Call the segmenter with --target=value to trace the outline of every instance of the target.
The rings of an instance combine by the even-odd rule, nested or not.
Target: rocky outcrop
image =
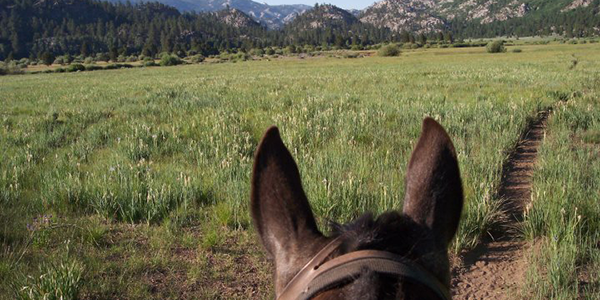
[[[439,0],[385,0],[376,3],[372,6],[366,9],[360,16],[360,20],[365,23],[369,23],[378,27],[385,27],[395,31],[407,31],[419,33],[424,32],[438,31],[444,28],[446,23],[444,19],[436,14],[436,8],[439,4]]]
[[[329,27],[338,27],[349,26],[360,22],[356,17],[349,12],[333,5],[316,5],[314,8],[306,12],[291,22],[288,26],[301,30],[305,30]]]
[[[214,13],[220,21],[233,27],[238,28],[256,27],[260,26],[260,24],[247,15],[241,11],[237,9],[233,8],[228,8]]]
[[[568,11],[582,7],[587,7],[594,1],[592,0],[574,0],[574,1],[562,10],[562,12],[564,12]]]

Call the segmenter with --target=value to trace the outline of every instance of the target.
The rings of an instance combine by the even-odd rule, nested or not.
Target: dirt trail
[[[531,181],[539,147],[543,140],[545,133],[546,121],[551,111],[547,110],[539,113],[538,117],[529,127],[526,133],[519,142],[503,169],[502,180],[499,192],[500,198],[505,200],[502,205],[503,212],[496,230],[476,248],[460,256],[461,262],[452,269],[453,277],[452,284],[454,300],[468,300],[489,299],[508,300],[514,298],[515,289],[523,282],[526,268],[526,251],[529,246],[519,237],[517,230],[518,224],[523,220],[523,212],[531,197]]]

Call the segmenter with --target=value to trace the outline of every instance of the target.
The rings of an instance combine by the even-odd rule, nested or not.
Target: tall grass
[[[531,256],[531,266],[528,271],[528,281],[532,284],[527,284],[523,292],[527,299],[598,299],[600,293],[598,271],[600,267],[600,256],[598,252],[600,237],[600,206],[598,201],[600,186],[600,142],[586,140],[585,137],[600,132],[600,110],[598,106],[598,91],[596,86],[587,90],[583,98],[571,101],[559,107],[550,120],[547,139],[541,149],[538,165],[534,176],[532,202],[528,207],[524,228],[525,236],[537,242],[538,246]],[[597,81],[599,73],[593,74],[586,85],[594,82],[594,75]]]
[[[105,228],[88,232],[109,232],[106,244],[81,237],[82,257],[94,253],[97,269],[109,275],[93,277],[104,284],[84,284],[85,289],[111,295],[124,278],[137,282],[144,272],[127,270],[134,263],[136,270],[145,270],[141,254],[146,230],[160,232],[168,242],[174,242],[174,233],[192,236],[200,229],[199,250],[216,252],[226,240],[222,228],[244,232],[250,225],[248,210],[252,155],[263,132],[271,124],[279,125],[284,140],[299,164],[304,186],[321,225],[330,220],[345,222],[369,210],[375,213],[402,208],[405,169],[425,116],[432,116],[444,125],[456,145],[465,192],[466,203],[454,251],[474,246],[492,225],[498,206],[497,192],[502,165],[528,123],[538,111],[579,91],[582,78],[571,73],[563,50],[576,51],[581,59],[577,70],[589,70],[599,55],[593,45],[531,47],[517,56],[509,54],[491,58],[484,50],[444,49],[406,52],[401,60],[370,58],[362,60],[326,59],[205,65],[64,74],[42,74],[2,78],[0,88],[3,104],[0,121],[0,241],[5,249],[17,249],[28,241],[27,223],[38,214],[51,213],[82,223],[94,219],[93,226]],[[34,272],[41,259],[54,260],[45,253],[28,251],[17,267]],[[0,274],[11,274],[14,256],[0,253]],[[158,255],[172,250],[167,244],[152,259],[152,266],[161,266],[171,259]],[[151,297],[137,284],[129,292],[141,299]],[[125,228],[133,233],[113,232],[109,228]],[[121,241],[136,241],[135,245],[121,246]],[[63,238],[70,232],[54,233]],[[0,282],[0,293],[8,288]]]

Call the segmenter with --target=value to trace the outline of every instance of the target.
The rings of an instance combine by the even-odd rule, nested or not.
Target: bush
[[[91,57],[87,57],[84,59],[84,63],[87,64],[93,64],[95,62],[93,58]]]
[[[251,55],[261,57],[264,55],[264,51],[262,49],[254,48],[255,49],[251,49],[250,52]]]
[[[163,54],[161,58],[160,65],[163,66],[173,66],[178,65],[183,63],[183,62],[178,56],[169,54]]]
[[[201,55],[195,55],[191,57],[191,62],[194,63],[199,64],[197,63],[202,63],[205,59],[205,57]]]
[[[144,61],[143,66],[146,67],[151,67],[158,66],[158,64],[157,64],[153,61]]]
[[[65,64],[71,64],[69,63],[73,62],[73,57],[69,54],[67,54],[63,56],[63,60]]]
[[[103,68],[103,67],[95,65],[86,65],[85,67],[85,71],[89,71],[102,70]]]
[[[515,53],[521,53],[522,51],[523,50],[516,48],[518,49],[513,49],[512,52]]]
[[[357,58],[359,57],[359,53],[357,52],[344,52],[342,56],[345,58]]]
[[[295,45],[290,45],[284,49],[283,52],[286,55],[294,54],[297,53],[297,49],[296,49]]]
[[[59,57],[55,59],[53,63],[55,64],[62,65],[64,64],[64,59],[61,57]]]
[[[77,64],[72,64],[67,67],[66,71],[68,72],[72,72],[85,71],[85,67],[81,64],[75,63]]]
[[[399,56],[400,54],[400,50],[396,44],[392,44],[384,46],[383,47],[379,49],[378,54],[379,56],[386,57],[392,57]]]
[[[96,55],[96,60],[99,61],[103,61],[108,62],[110,60],[110,56],[106,53],[99,53],[97,54]]]
[[[233,59],[237,61],[238,60],[242,61],[246,61],[252,58],[251,57],[249,54],[243,52],[239,52],[238,54],[232,55]]]
[[[504,45],[504,41],[500,40],[496,41],[488,43],[487,48],[487,52],[490,53],[501,53],[506,52],[506,49]]]
[[[275,50],[274,49],[269,47],[269,48],[266,49],[266,54],[269,55],[273,55],[275,54]]]

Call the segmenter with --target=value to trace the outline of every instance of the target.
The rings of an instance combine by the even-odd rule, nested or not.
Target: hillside
[[[359,17],[362,22],[399,31],[422,33],[450,30],[457,34],[465,36],[488,36],[512,34],[544,34],[552,33],[581,35],[588,34],[599,24],[598,8],[600,4],[600,0],[557,0],[553,1],[537,0],[386,0],[375,3],[360,13]],[[574,28],[577,22],[588,32],[584,33]]]
[[[230,7],[239,10],[252,17],[257,21],[273,29],[282,27],[286,23],[292,20],[298,15],[303,13],[312,7],[305,5],[270,5],[249,0],[153,0],[174,7],[183,12],[216,12]],[[114,3],[125,3],[129,1],[133,3],[138,3],[147,2],[147,0],[105,0]]]
[[[182,14],[172,7],[157,3],[148,3],[133,5],[126,5],[88,0],[0,0],[0,36],[0,60],[10,57],[39,57],[44,51],[59,55],[64,53],[92,55],[98,53],[110,53],[114,56],[136,54],[155,55],[161,52],[179,52],[193,50],[206,55],[218,53],[223,49],[237,48],[242,46],[253,47],[266,32],[264,28],[247,16],[236,10],[223,11],[216,13]]]
[[[288,42],[298,45],[310,44],[313,45],[334,45],[341,48],[350,47],[354,45],[368,45],[376,43],[379,41],[389,41],[393,39],[393,32],[387,28],[383,27],[379,28],[370,24],[363,23],[355,16],[349,12],[333,5],[317,5],[310,10],[299,16],[284,26],[281,34]]]
[[[349,12],[333,5],[316,5],[314,8],[299,16],[290,22],[288,26],[301,30],[330,27],[335,28],[350,26],[360,22],[357,18]]]
[[[227,8],[222,10],[221,10],[214,13],[218,20],[219,20],[225,24],[229,25],[235,28],[260,27],[262,25],[241,11],[237,9],[233,8]]]

